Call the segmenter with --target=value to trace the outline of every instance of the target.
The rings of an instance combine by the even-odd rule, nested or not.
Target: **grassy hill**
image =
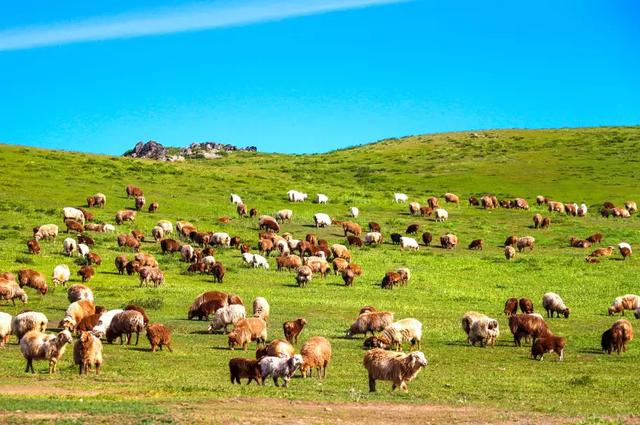
[[[391,244],[353,249],[354,260],[366,270],[351,289],[343,286],[340,276],[314,279],[307,289],[296,288],[292,273],[275,271],[274,257],[269,271],[244,268],[238,250],[218,250],[216,257],[228,270],[223,284],[214,284],[210,276],[188,275],[178,256],[163,256],[155,243],[145,242],[142,250],[156,255],[166,275],[166,284],[158,289],[139,288],[137,278],[118,275],[112,261],[120,252],[113,234],[95,234],[97,252],[104,260],[91,284],[99,305],[117,309],[132,301],[147,306],[152,322],[163,322],[174,331],[174,353],[149,353],[145,337],[138,346],[105,345],[105,364],[102,376],[79,377],[69,348],[55,376],[47,376],[45,362],[38,362],[36,375],[24,374],[24,361],[14,340],[0,353],[1,399],[5,419],[24,420],[16,411],[92,413],[99,422],[115,415],[125,422],[144,416],[180,420],[174,410],[183,412],[216,399],[257,398],[343,402],[380,401],[494,409],[507,415],[520,411],[550,414],[560,418],[639,414],[640,397],[635,393],[635,369],[640,359],[640,349],[634,342],[623,356],[600,354],[600,334],[616,320],[605,314],[614,296],[638,292],[638,260],[621,261],[618,254],[595,265],[583,262],[588,251],[568,247],[568,237],[603,232],[607,246],[624,240],[636,246],[640,238],[638,217],[622,220],[601,218],[597,211],[604,200],[619,204],[638,197],[640,127],[605,128],[544,130],[508,130],[411,136],[317,155],[234,153],[220,159],[168,163],[0,145],[3,177],[0,181],[0,272],[32,267],[50,276],[56,264],[69,263],[76,284],[79,260],[62,255],[63,233],[56,243],[43,242],[40,256],[29,256],[25,243],[35,225],[55,222],[63,229],[61,207],[82,205],[87,195],[99,192],[107,194],[107,208],[93,210],[98,222],[114,223],[115,211],[134,206],[123,190],[128,182],[143,187],[148,202],[160,202],[157,214],[140,213],[135,223],[118,226],[116,234],[138,229],[149,235],[157,220],[189,220],[201,230],[224,231],[257,245],[257,220],[238,218],[228,199],[231,192],[240,194],[247,205],[269,215],[284,207],[294,210],[294,221],[282,228],[300,238],[312,231],[312,214],[322,211],[344,220],[350,206],[360,207],[359,223],[380,222],[384,233],[404,232],[408,224],[419,223],[436,238],[450,231],[459,236],[460,244],[454,251],[423,247],[417,252],[403,252]],[[300,340],[319,334],[331,340],[334,356],[326,381],[294,379],[289,389],[229,384],[227,362],[234,356],[254,357],[254,343],[248,353],[227,350],[226,336],[206,334],[207,322],[186,321],[187,308],[199,293],[213,289],[240,294],[249,308],[253,297],[265,296],[271,304],[269,339],[282,338],[281,322],[303,316],[310,322]],[[343,336],[361,306],[369,304],[394,312],[397,319],[413,316],[424,323],[423,350],[431,363],[410,386],[407,394],[390,392],[390,385],[380,383],[377,394],[368,394],[366,371],[362,366],[362,338],[347,339]],[[569,339],[565,361],[559,364],[551,353],[541,362],[529,360],[529,346],[515,348],[502,310],[506,297],[530,297],[539,312],[541,296],[548,291],[558,292],[573,311],[569,319],[548,319],[552,331]],[[532,211],[478,209],[463,201],[459,207],[448,205],[449,221],[437,224],[432,218],[410,217],[406,206],[391,202],[395,191],[409,193],[410,199],[425,203],[428,196],[454,192],[465,198],[491,192],[502,198],[525,197],[532,206]],[[497,347],[483,349],[467,345],[458,320],[469,309],[483,312],[500,320],[501,332]],[[553,215],[550,230],[534,230],[531,219],[534,212],[550,215],[533,201],[538,193],[559,201],[584,202],[591,208],[586,218]],[[30,309],[45,312],[55,327],[68,305],[64,288],[57,287],[43,298],[27,287]],[[502,242],[510,234],[535,236],[537,248],[507,263],[502,255]],[[378,286],[385,272],[403,266],[410,267],[413,275],[408,287],[385,291]],[[285,197],[288,189],[329,195],[329,205],[290,204]],[[316,231],[331,243],[345,243],[340,227]],[[485,251],[468,251],[465,246],[477,237],[485,239]],[[3,304],[0,309],[15,315],[26,306]],[[235,219],[222,226],[216,218],[227,214]]]

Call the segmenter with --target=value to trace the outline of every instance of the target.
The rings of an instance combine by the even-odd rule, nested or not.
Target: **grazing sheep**
[[[231,239],[231,238],[228,233],[224,232],[216,232],[212,234],[210,239],[210,243],[215,246],[230,247]]]
[[[94,269],[90,266],[88,265],[84,265],[86,266],[83,266],[78,270],[77,275],[82,277],[81,278],[83,283],[87,282],[92,279],[95,273]]]
[[[379,232],[370,232],[365,235],[365,236],[364,240],[365,244],[374,244],[378,245],[382,243],[383,241],[383,237],[381,233]]]
[[[399,388],[404,391],[408,391],[407,383],[412,381],[418,374],[422,368],[427,366],[428,362],[426,358],[422,352],[415,352],[407,354],[401,353],[389,352],[382,349],[372,349],[365,354],[363,363],[368,372],[370,392],[376,392],[376,380],[380,380],[393,381],[392,390]]]
[[[564,349],[566,345],[566,338],[560,336],[550,335],[536,339],[531,348],[531,356],[533,359],[542,361],[545,353],[554,352],[559,356],[559,361],[563,361],[564,355]]]
[[[600,233],[596,233],[591,235],[585,239],[593,244],[602,242],[603,238],[603,235]]]
[[[444,249],[451,249],[455,248],[458,243],[458,239],[456,235],[449,233],[445,235],[444,235],[440,238],[441,246]]]
[[[497,199],[495,196],[485,195],[480,198],[480,200],[481,204],[484,209],[493,209],[498,207],[498,204]]]
[[[250,384],[253,379],[260,386],[262,382],[261,372],[258,360],[242,358],[232,358],[229,362],[229,368],[231,383],[234,384],[241,384],[240,378],[248,378],[247,384]]]
[[[18,284],[18,283],[12,280],[6,280],[0,279],[0,300],[10,300],[15,307],[15,298],[20,299],[25,305],[28,301],[28,297],[26,293]]]
[[[120,234],[117,238],[117,242],[119,247],[126,247],[131,248],[136,252],[138,252],[140,247],[140,241],[132,235],[126,234]]]
[[[71,238],[66,238],[63,242],[63,250],[65,255],[70,256],[74,254],[76,252],[78,252],[78,245],[75,239]]]
[[[551,334],[546,323],[539,315],[529,314],[518,314],[513,316],[509,317],[509,326],[511,331],[514,336],[514,341],[516,346],[521,346],[521,339],[531,337],[534,341],[538,338],[547,336]]]
[[[107,331],[109,328],[114,317],[119,314],[125,310],[119,309],[114,309],[103,312],[98,322],[94,327],[92,331],[96,336],[101,337],[105,336]],[[142,318],[143,323],[145,318]]]
[[[318,257],[308,257],[305,261],[305,265],[311,269],[312,273],[318,274],[324,278],[328,272],[330,268],[328,262],[324,258]],[[302,275],[298,272],[298,276]]]
[[[422,235],[422,239],[425,246],[430,246],[431,243],[433,239],[433,235],[429,232],[424,232]]]
[[[534,312],[533,303],[530,299],[526,298],[521,298],[519,301],[519,306],[522,312],[523,313],[530,314]]]
[[[79,234],[85,231],[85,226],[82,224],[74,220],[68,219],[64,221],[64,222],[67,228],[66,233],[74,232]]]
[[[258,362],[261,371],[262,385],[264,385],[267,377],[272,376],[275,385],[279,387],[278,378],[282,378],[284,382],[283,386],[287,387],[290,380],[299,366],[302,364],[303,360],[301,355],[294,355],[294,356],[287,358],[268,356],[264,357]]]
[[[612,351],[616,351],[619,355],[622,351],[626,352],[627,347],[627,343],[633,340],[633,329],[631,323],[625,319],[620,319],[613,324],[612,327],[603,333],[601,341],[602,350],[610,355]]]
[[[409,211],[410,215],[416,215],[420,213],[420,211],[421,205],[417,202],[411,202],[409,205]]]
[[[476,196],[470,196],[468,199],[469,205],[472,206],[479,206],[480,204],[480,202]]]
[[[411,270],[405,267],[402,267],[395,271],[401,276],[400,284],[404,286],[406,286],[411,277]]]
[[[214,277],[214,281],[218,283],[222,283],[225,275],[225,268],[223,264],[219,262],[212,264],[209,265],[209,273],[213,275]],[[209,257],[204,257],[207,258]]]
[[[107,342],[111,344],[115,339],[120,338],[121,346],[124,342],[123,334],[127,335],[127,346],[131,343],[132,334],[136,332],[136,340],[135,345],[138,346],[139,333],[144,330],[144,317],[140,312],[133,310],[126,310],[114,315],[106,331],[106,336]]]
[[[511,246],[506,246],[504,250],[504,254],[506,259],[509,260],[513,259],[516,255],[516,249]]]
[[[359,215],[359,209],[356,207],[351,207],[349,211],[350,216],[354,218],[357,218]]]
[[[9,340],[9,338],[12,332],[11,328],[12,320],[12,316],[9,314],[4,312],[0,312],[0,348],[4,347]]]
[[[238,205],[243,203],[241,198],[239,195],[232,193],[230,195],[230,202],[234,204]]]
[[[87,198],[87,207],[90,208],[95,206],[96,207],[104,208],[106,204],[106,196],[102,193],[97,193],[88,197]]]
[[[469,244],[468,249],[473,250],[483,250],[484,245],[484,241],[481,239],[477,239],[475,240],[474,240]]]
[[[360,225],[356,223],[348,221],[344,222],[342,222],[342,227],[344,232],[345,238],[349,232],[355,236],[360,236],[362,232],[362,229]]]
[[[264,345],[267,338],[267,326],[265,321],[259,318],[253,317],[242,319],[237,322],[233,331],[228,334],[228,344],[230,349],[232,350],[237,346],[241,346],[246,352],[248,343],[255,340],[257,345]]]
[[[302,318],[297,319],[292,321],[287,321],[283,323],[283,329],[284,335],[287,341],[292,344],[297,343],[298,338],[299,334],[303,331],[304,328],[307,323],[306,319]]]
[[[147,287],[149,283],[153,283],[153,286],[157,288],[159,286],[164,283],[165,280],[164,273],[157,267],[144,266],[139,268],[140,287],[144,286]]]
[[[376,222],[369,222],[368,225],[369,231],[372,232],[380,232],[381,230],[381,225]]]
[[[100,313],[96,313],[86,317],[81,320],[78,323],[75,328],[75,331],[79,333],[92,331],[99,322],[101,317],[102,317],[103,311],[98,312]],[[98,311],[98,309],[95,310]]]
[[[258,317],[266,321],[268,321],[270,313],[270,306],[266,298],[260,297],[256,297],[253,301],[252,305],[253,311],[253,317]]]
[[[151,213],[156,213],[159,208],[159,203],[157,202],[153,202],[149,205],[148,212]]]
[[[83,332],[74,345],[74,363],[79,366],[79,374],[88,374],[92,365],[95,369],[96,376],[100,373],[100,369],[103,363],[102,348],[102,343],[99,338],[94,335],[90,332]]]
[[[254,268],[258,268],[269,269],[269,264],[265,257],[262,256],[257,254],[254,254],[252,263]]]
[[[414,318],[407,318],[392,323],[385,328],[377,338],[381,348],[385,348],[392,346],[397,351],[402,351],[402,344],[405,342],[410,342],[410,350],[413,350],[417,346],[418,350],[421,348],[422,330],[422,323]]]
[[[613,246],[611,246],[607,247],[599,248],[593,251],[589,256],[592,257],[597,257],[610,256],[613,254],[614,248]]]
[[[151,347],[151,351],[155,352],[158,346],[162,352],[164,346],[166,346],[170,353],[172,351],[172,335],[170,329],[164,325],[160,323],[156,323],[148,326],[146,331],[146,335],[149,341]]]
[[[441,208],[437,208],[439,209],[435,209],[435,221],[445,222],[448,218],[448,212],[445,210]]]
[[[18,273],[18,283],[21,288],[27,286],[35,289],[43,295],[46,295],[48,291],[48,287],[44,274],[31,269],[21,269]]]
[[[566,210],[564,203],[552,201],[548,201],[547,203],[549,212],[554,212],[564,213]]]
[[[394,202],[397,203],[404,203],[408,200],[408,196],[406,194],[402,193],[394,193]]]
[[[404,250],[405,249],[409,249],[417,251],[419,250],[419,246],[417,242],[414,238],[405,237],[401,237],[400,242],[400,248]]]
[[[32,240],[28,240],[27,243],[28,252],[35,255],[40,254],[41,250],[40,246],[37,240],[33,239]]]
[[[280,256],[276,258],[277,270],[279,271],[284,268],[290,270],[295,269],[302,266],[302,261],[300,257],[296,255],[293,254],[285,256]]]
[[[163,228],[158,225],[152,228],[152,235],[154,239],[154,241],[158,242],[162,240],[164,238],[165,232]]]
[[[139,196],[143,196],[143,192],[140,188],[130,184],[126,186],[125,191],[126,189],[127,198]]]
[[[300,353],[303,361],[300,367],[302,377],[311,376],[312,372],[312,369],[316,368],[318,378],[326,379],[326,371],[332,357],[332,348],[330,342],[325,338],[320,336],[316,336],[308,339],[302,346]]]
[[[542,222],[543,218],[541,214],[537,213],[533,216],[533,220],[534,226],[535,228],[539,228]]]
[[[570,309],[566,306],[561,298],[558,294],[552,292],[548,292],[543,295],[542,302],[543,307],[547,313],[547,317],[552,317],[555,312],[559,318],[561,313],[566,318],[568,318],[570,313]]]
[[[526,236],[517,239],[516,244],[518,251],[521,252],[526,248],[528,247],[531,251],[534,249],[535,243],[535,238],[534,238],[530,236]]]
[[[33,236],[36,241],[43,239],[51,239],[54,241],[58,234],[59,230],[58,226],[54,224],[45,224],[34,228],[34,232]]]
[[[95,314],[95,305],[92,301],[80,300],[70,304],[65,313],[64,317],[59,324],[59,327],[74,332],[77,325],[82,319],[91,315]]]
[[[543,205],[543,204],[548,202],[548,199],[541,195],[537,195],[536,198],[536,202],[538,206]]]
[[[487,345],[494,346],[499,335],[499,325],[497,320],[487,317],[480,317],[471,324],[470,331],[468,335],[468,340],[474,347],[476,343],[480,343],[481,348]]]
[[[142,209],[146,203],[146,200],[144,196],[139,196],[135,197],[135,207],[136,211],[138,211],[142,210]]]
[[[570,246],[577,248],[587,248],[591,246],[591,242],[584,240],[577,239],[577,238],[572,236],[569,241],[570,242]]]
[[[426,206],[422,206],[421,208],[420,206],[420,216],[423,217],[431,216],[433,212],[433,209],[430,207]]]
[[[508,299],[505,303],[504,312],[505,316],[513,316],[517,314],[518,308],[518,299],[513,297]]]
[[[547,229],[549,228],[551,223],[551,219],[548,217],[544,217],[542,221],[540,227],[542,229]]]
[[[394,286],[397,285],[401,284],[403,280],[403,276],[400,274],[396,272],[387,272],[384,277],[381,283],[381,288],[384,289],[393,289]]]
[[[625,310],[637,310],[640,306],[640,296],[633,294],[628,294],[615,298],[608,310],[608,313],[610,316],[620,312],[624,315]]]
[[[238,214],[240,217],[244,217],[248,216],[248,212],[247,207],[245,204],[241,203],[242,204],[237,204],[237,206],[236,210]]]
[[[295,190],[289,190],[287,193],[289,201],[292,202],[304,202],[308,197],[309,196],[305,193],[300,192]]]
[[[348,268],[344,270],[341,273],[345,286],[352,286],[356,275],[354,271]]]
[[[427,202],[430,208],[434,209],[439,207],[439,202],[437,197],[434,196],[427,198]]]
[[[19,342],[25,334],[31,331],[45,332],[48,324],[48,319],[43,313],[31,311],[27,311],[14,316],[11,325],[11,333],[16,336],[16,337]]]
[[[619,251],[623,258],[623,260],[626,260],[626,258],[630,257],[632,253],[632,250],[631,245],[625,242],[622,242],[618,244]]]
[[[313,217],[315,225],[316,228],[330,226],[332,223],[330,216],[324,213],[315,213]]]
[[[190,308],[188,312],[188,321],[196,317],[200,320],[204,319],[209,321],[209,316],[214,313],[219,309],[227,305],[227,297],[225,296],[224,300],[218,299],[209,300],[202,302],[195,301]]]
[[[131,222],[135,221],[136,217],[136,211],[126,210],[121,210],[116,213],[115,219],[116,223],[116,224],[120,225],[124,223],[126,221],[131,221]]]
[[[101,257],[98,254],[91,252],[87,254],[86,258],[88,265],[94,265],[98,266],[101,265],[102,261]]]
[[[282,209],[277,212],[275,217],[276,221],[282,222],[286,221],[291,222],[292,217],[293,215],[293,211],[289,209]]]
[[[20,348],[23,355],[27,362],[25,372],[30,372],[35,373],[33,366],[33,360],[49,360],[49,373],[51,374],[56,372],[57,363],[64,353],[67,345],[72,342],[72,338],[71,334],[68,330],[64,330],[56,335],[50,334],[46,334],[37,330],[32,330],[25,334],[20,340]]]
[[[240,319],[244,319],[246,316],[246,311],[244,306],[235,304],[222,307],[215,312],[214,317],[208,329],[208,332],[212,333],[218,330],[222,329],[224,334],[226,334],[228,325],[232,324],[235,325]]]
[[[373,311],[360,314],[356,320],[345,333],[348,338],[358,334],[362,334],[366,337],[369,332],[373,335],[377,332],[383,331],[387,327],[393,323],[394,319],[394,313],[382,311]]]
[[[86,258],[90,253],[90,248],[85,244],[80,243],[79,245],[78,243],[78,251],[80,256],[86,259]]]
[[[399,245],[401,241],[402,235],[398,233],[392,233],[390,236],[391,240],[394,245]],[[407,231],[411,230],[408,227]],[[417,231],[417,227],[414,232]],[[417,224],[416,226],[418,226]],[[409,227],[411,227],[410,225]]]
[[[296,272],[296,281],[299,287],[305,287],[312,280],[313,272],[311,268],[307,265],[297,267]]]
[[[123,308],[124,311],[130,310],[139,312],[143,317],[143,323],[145,327],[149,324],[149,319],[144,308],[134,304],[129,304]],[[96,311],[97,313],[97,309],[96,307]]]
[[[87,300],[93,302],[94,300],[94,296],[92,290],[88,287],[84,285],[80,284],[75,284],[70,286],[67,290],[67,297],[69,302],[71,303],[82,300]]]
[[[295,349],[291,343],[277,339],[275,339],[270,343],[262,347],[256,349],[256,359],[259,360],[266,356],[283,357],[287,358],[295,355]]]
[[[82,224],[83,226],[85,223],[85,217],[82,211],[76,208],[70,207],[66,207],[64,208],[63,209],[63,221],[66,220],[73,220],[78,222]]]
[[[460,201],[458,196],[452,193],[445,193],[444,198],[446,203],[452,203],[459,204]]]

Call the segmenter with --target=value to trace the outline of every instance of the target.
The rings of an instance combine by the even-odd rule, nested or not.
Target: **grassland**
[[[139,288],[136,278],[117,275],[112,260],[120,252],[113,234],[95,234],[97,252],[105,260],[91,284],[99,304],[116,309],[131,301],[146,305],[152,321],[166,323],[174,332],[175,352],[150,354],[146,340],[138,346],[105,345],[106,362],[102,376],[79,377],[67,353],[56,376],[47,376],[45,363],[37,364],[37,375],[24,374],[24,362],[14,339],[0,354],[2,421],[21,423],[28,418],[45,422],[61,419],[81,422],[90,413],[95,421],[186,421],[199,407],[222,401],[264,405],[264,400],[327,403],[375,403],[427,405],[494,413],[495,423],[523,411],[561,421],[633,420],[640,413],[635,371],[640,359],[640,349],[634,342],[624,356],[603,356],[599,349],[600,334],[614,322],[605,312],[614,296],[638,292],[638,261],[613,258],[596,265],[584,263],[585,252],[568,246],[568,237],[602,232],[608,245],[624,240],[637,246],[640,227],[637,216],[627,220],[603,219],[596,209],[605,200],[620,204],[629,199],[638,200],[640,127],[482,132],[413,136],[322,154],[297,156],[241,152],[220,159],[167,163],[0,145],[3,177],[0,181],[0,271],[14,271],[29,266],[50,275],[55,265],[67,262],[75,272],[78,263],[62,255],[62,242],[44,242],[41,256],[28,256],[25,243],[34,225],[52,222],[63,227],[59,210],[64,206],[81,206],[86,196],[99,191],[107,195],[107,209],[93,209],[98,221],[114,222],[115,211],[133,206],[123,191],[128,182],[143,187],[148,202],[160,202],[158,214],[141,213],[134,224],[119,226],[118,233],[138,228],[148,234],[158,219],[187,219],[203,230],[222,230],[256,244],[257,222],[238,218],[228,199],[230,191],[240,194],[248,205],[268,214],[285,207],[294,209],[294,220],[282,229],[300,237],[312,230],[312,213],[323,212],[344,219],[350,206],[360,207],[358,222],[378,221],[387,235],[417,221],[436,236],[452,231],[462,242],[454,251],[422,247],[417,253],[403,252],[391,244],[354,250],[354,259],[366,272],[350,289],[336,276],[314,280],[308,289],[296,288],[292,273],[269,271],[243,268],[237,250],[220,250],[215,257],[228,268],[224,284],[214,284],[209,276],[188,275],[178,257],[162,256],[157,245],[145,242],[143,250],[157,255],[168,282],[158,289]],[[264,296],[271,302],[270,338],[282,337],[281,322],[304,315],[310,323],[302,336],[323,335],[333,343],[334,358],[326,381],[294,379],[289,389],[230,385],[226,363],[233,356],[254,354],[228,351],[225,336],[206,334],[206,322],[186,321],[186,310],[196,295],[210,288],[237,293],[248,303],[256,296]],[[431,363],[404,393],[392,393],[386,384],[370,395],[362,362],[362,339],[345,339],[344,331],[366,303],[395,312],[397,318],[416,317],[426,326],[423,350]],[[551,330],[569,339],[565,362],[529,360],[529,346],[515,349],[501,308],[509,296],[530,296],[540,309],[540,297],[547,291],[559,292],[573,311],[570,319],[550,319]],[[405,206],[392,203],[392,192],[401,191],[423,204],[428,196],[452,191],[464,197],[491,192],[502,198],[522,196],[531,202],[533,211],[499,210],[487,211],[466,205],[448,207],[450,220],[444,223],[409,216]],[[499,318],[502,331],[497,347],[484,349],[467,346],[458,320],[466,310],[478,310]],[[532,202],[538,193],[560,201],[586,202],[591,211],[585,219],[555,215],[550,230],[532,230],[532,213],[544,211]],[[65,290],[59,287],[43,298],[28,289],[31,309],[45,312],[53,324],[61,319],[67,304]],[[509,234],[535,236],[537,249],[506,263],[500,246]],[[408,287],[386,292],[378,287],[385,271],[407,265],[414,275]],[[330,196],[329,205],[289,204],[285,192],[291,188]],[[318,235],[333,243],[344,241],[339,227],[318,230]],[[485,251],[468,251],[465,246],[476,237],[485,239]],[[14,315],[25,307],[7,304],[0,309]],[[220,225],[216,218],[225,214],[235,218],[230,224]],[[201,421],[228,421],[214,413]],[[331,422],[331,417],[321,416],[309,422]]]

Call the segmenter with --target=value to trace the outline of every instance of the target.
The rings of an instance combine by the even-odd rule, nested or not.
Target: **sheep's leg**
[[[81,363],[79,366],[79,375],[82,375],[83,370],[83,366]]]
[[[32,361],[29,357],[27,360],[25,371],[25,373],[27,373],[31,370],[34,374],[32,365]]]
[[[279,387],[278,378],[277,376],[274,376],[273,379],[275,386]]]
[[[139,340],[139,332],[140,331],[136,332],[136,340],[135,344],[137,347]]]
[[[564,351],[562,348],[559,353],[559,361],[562,362],[564,357]]]
[[[371,392],[375,392],[376,390],[376,381],[370,373],[369,376],[369,391]]]
[[[100,373],[100,364],[98,363],[96,363],[95,366],[96,375],[99,375]]]

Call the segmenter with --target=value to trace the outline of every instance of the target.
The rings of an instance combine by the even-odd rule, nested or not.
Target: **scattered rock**
[[[218,158],[229,152],[243,151],[252,152],[256,152],[257,148],[254,146],[239,148],[233,145],[212,142],[196,143],[191,143],[188,147],[180,148],[177,154],[173,148],[171,154],[168,149],[158,142],[152,140],[147,142],[138,142],[133,149],[124,153],[124,157],[142,158],[173,162],[174,161],[183,161],[190,158],[198,158],[213,159]]]

